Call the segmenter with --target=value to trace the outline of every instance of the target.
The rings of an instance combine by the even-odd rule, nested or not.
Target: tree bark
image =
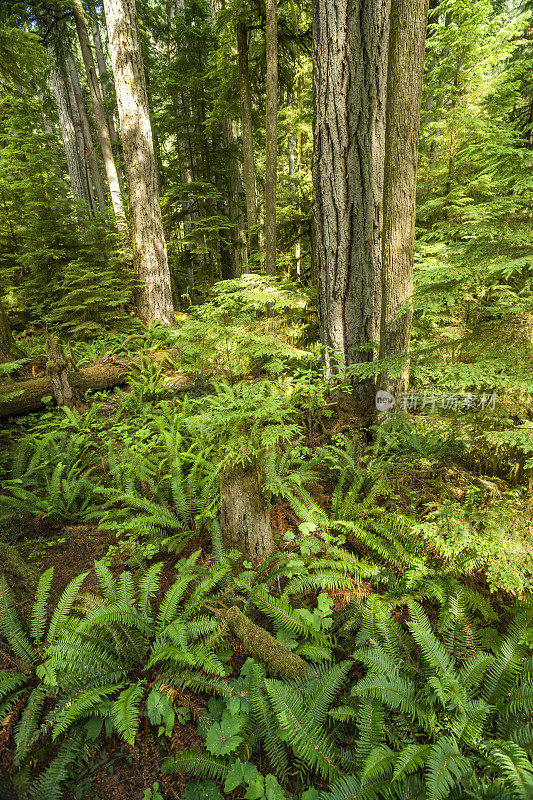
[[[103,101],[101,89],[90,43],[82,0],[72,0],[72,9],[91,96],[96,125],[109,188],[112,206],[119,234],[126,240],[128,236],[128,228],[121,195],[120,187]]]
[[[47,49],[49,54],[53,60],[53,65],[50,74],[54,96],[58,113],[64,150],[66,158],[72,193],[73,197],[78,200],[84,200],[90,207],[90,198],[80,155],[73,117],[73,110],[70,104],[65,64],[58,54],[55,46],[49,45]]]
[[[106,202],[103,182],[94,146],[85,103],[83,96],[76,65],[72,56],[66,58],[66,64],[69,80],[69,85],[73,98],[72,105],[77,107],[78,115],[82,138],[83,150],[88,171],[100,209],[103,210],[106,206]]]
[[[254,158],[251,87],[248,58],[248,43],[246,26],[243,21],[239,20],[236,25],[239,77],[243,147],[243,167],[246,202],[246,209],[248,233],[248,259],[257,251],[259,246],[257,228],[258,223],[256,186]]]
[[[321,335],[326,376],[343,375],[349,365],[374,359],[372,349],[360,350],[379,338],[381,279],[381,240],[387,53],[389,25],[389,0],[313,0],[314,98],[314,147],[313,174],[315,194],[314,208],[319,266],[319,300]],[[363,407],[373,402],[374,381],[353,380],[354,390]]]
[[[91,26],[100,83],[102,91],[103,100],[106,101],[109,97],[109,91],[107,83],[107,67],[102,39],[101,37],[100,26],[94,0],[90,0],[89,5],[89,11],[91,19]],[[106,115],[110,137],[113,142],[118,142],[118,137],[113,114],[106,109]]]
[[[230,232],[231,250],[230,255],[233,277],[241,277],[246,259],[246,240],[243,223],[243,216],[240,204],[241,174],[238,158],[238,145],[235,121],[225,117],[222,121],[222,136],[228,159],[227,175],[228,185],[228,216],[230,224]]]
[[[408,355],[412,313],[409,306],[413,285],[413,268],[415,224],[416,179],[425,41],[428,10],[428,0],[392,0],[388,74],[385,156],[381,326],[379,359]],[[393,377],[385,371],[379,378],[379,387],[395,394],[406,390],[408,378],[408,365],[405,360],[400,366],[399,375]]]
[[[276,275],[276,257],[277,235],[276,212],[277,162],[277,143],[278,67],[277,14],[277,0],[266,0],[266,133],[265,198],[265,270],[268,275]]]
[[[132,232],[134,263],[141,285],[138,300],[139,316],[146,322],[157,320],[165,324],[172,324],[174,319],[171,284],[158,190],[157,169],[149,113],[145,78],[141,56],[135,5],[135,0],[105,0],[104,4],[110,53],[114,76],[132,217]]]
[[[270,518],[270,505],[262,495],[255,475],[245,472],[240,467],[226,471],[221,478],[221,527],[224,538],[229,548],[239,550],[244,557],[255,565],[261,562],[275,550]]]
[[[75,365],[71,357],[65,353],[63,346],[56,335],[52,335],[48,337],[46,344],[46,351],[48,359],[46,367],[46,372],[50,379],[52,385],[53,395],[58,406],[63,407],[74,408],[81,405],[81,396],[77,388],[74,383],[75,377]]]
[[[0,384],[0,417],[10,416],[28,413],[40,409],[44,397],[53,396],[53,387],[49,376]],[[72,384],[82,394],[88,390],[98,391],[127,383],[129,374],[132,366],[139,363],[140,359],[133,359],[126,362],[117,360],[80,368],[72,377]],[[150,360],[156,363],[172,362],[178,355],[176,349],[166,351],[157,351],[149,355]],[[185,381],[172,387],[174,391],[180,391],[191,387],[191,381]],[[16,392],[17,396],[13,397]]]

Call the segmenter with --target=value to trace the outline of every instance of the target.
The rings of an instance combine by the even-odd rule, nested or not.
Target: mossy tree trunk
[[[6,363],[23,357],[24,355],[20,348],[17,346],[12,334],[11,327],[7,314],[5,312],[1,299],[0,300],[0,363]]]
[[[276,550],[272,532],[270,514],[270,502],[262,493],[256,476],[238,467],[224,472],[221,478],[221,527],[224,539],[229,548],[240,551],[246,559],[255,565],[261,562]]]

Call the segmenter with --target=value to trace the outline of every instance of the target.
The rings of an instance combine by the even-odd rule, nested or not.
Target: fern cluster
[[[203,604],[224,578],[229,569],[216,563],[211,566],[197,564],[201,553],[197,552],[177,565],[179,577],[158,600],[162,562],[156,563],[137,579],[127,570],[116,579],[102,562],[94,563],[100,594],[79,594],[87,572],[73,579],[60,597],[51,616],[48,612],[53,570],[47,570],[40,579],[28,626],[20,618],[5,580],[0,584],[0,630],[11,648],[10,668],[0,673],[0,719],[5,720],[23,697],[24,708],[14,731],[14,766],[22,777],[41,750],[51,748],[65,761],[67,750],[73,758],[80,739],[96,736],[105,721],[106,729],[133,745],[140,720],[140,707],[150,686],[209,685],[226,676],[224,626],[201,611]],[[31,799],[46,788],[51,791],[54,778],[45,773],[31,783],[29,794]],[[157,710],[163,701],[154,697],[147,705],[148,716],[157,722]],[[54,788],[54,796],[59,797],[59,789]]]

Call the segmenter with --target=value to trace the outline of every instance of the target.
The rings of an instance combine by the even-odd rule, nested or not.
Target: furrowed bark
[[[416,179],[425,41],[428,11],[428,0],[392,0],[388,76],[385,161],[381,331],[379,359],[408,355],[412,313],[409,305],[413,288],[413,271],[415,220]],[[395,394],[406,390],[408,379],[408,364],[404,361],[397,377],[392,377],[386,372],[379,376],[379,386]]]
[[[154,320],[170,325],[174,320],[171,282],[159,200],[157,168],[149,112],[147,91],[139,39],[135,0],[105,0],[104,5],[110,53],[114,76],[131,210],[132,237],[134,264],[141,285],[138,297],[139,316],[146,322]]]
[[[389,25],[389,0],[313,0],[314,94],[314,153],[313,174],[315,194],[314,208],[319,266],[319,305],[322,343],[325,349],[325,372],[328,377],[342,375],[351,364],[373,360],[372,349],[360,350],[379,338],[381,279],[381,240],[387,53]],[[373,402],[374,382],[354,380],[354,391],[363,405]]]
[[[84,200],[90,207],[90,198],[86,181],[83,172],[83,167],[78,148],[78,143],[69,96],[66,70],[64,62],[60,57],[55,46],[49,45],[47,49],[53,61],[53,66],[50,73],[53,91],[59,118],[61,133],[73,197],[78,200]]]
[[[106,203],[104,187],[97,158],[95,151],[85,103],[83,96],[76,65],[71,55],[66,60],[66,64],[69,80],[69,87],[73,98],[71,102],[72,106],[76,106],[78,114],[80,128],[82,139],[82,145],[88,172],[93,186],[98,205],[102,211],[106,208]]]

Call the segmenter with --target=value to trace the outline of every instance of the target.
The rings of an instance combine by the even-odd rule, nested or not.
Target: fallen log
[[[107,361],[103,361],[90,366],[80,368],[72,377],[72,382],[82,396],[86,390],[99,391],[127,383],[131,368],[139,365],[142,359],[148,359],[157,364],[172,363],[179,352],[175,349],[143,353],[142,357],[134,358],[127,361],[112,357]],[[0,384],[0,417],[19,415],[40,409],[43,404],[43,398],[54,396],[52,382],[49,375],[42,377]],[[193,384],[193,380],[184,379],[172,384],[172,391],[178,391],[190,388]]]
[[[240,611],[238,607],[234,606],[229,608],[212,609],[215,616],[226,623],[232,634],[241,641],[246,651],[254,658],[264,663],[267,667],[269,674],[276,677],[292,679],[299,677],[305,677],[309,671],[309,666],[305,661],[265,630],[257,625]]]

